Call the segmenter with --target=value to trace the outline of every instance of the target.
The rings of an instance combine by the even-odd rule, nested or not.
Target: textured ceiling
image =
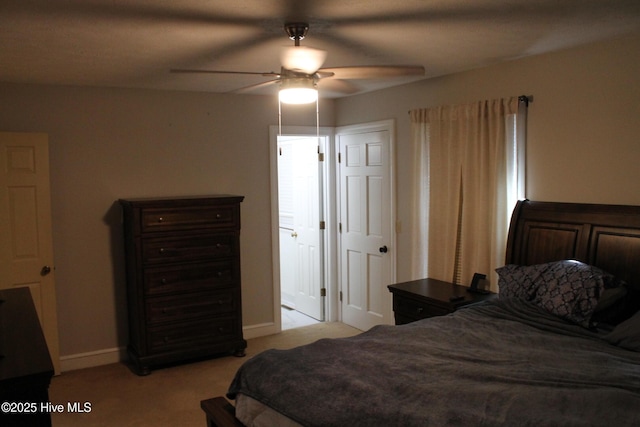
[[[230,92],[264,81],[264,77],[251,75],[173,74],[169,70],[175,68],[228,70],[259,72],[280,72],[279,54],[282,48],[293,44],[283,30],[284,23],[301,21],[310,23],[309,32],[302,45],[329,51],[324,67],[376,65],[423,65],[426,71],[424,78],[452,73],[613,37],[640,30],[640,0],[634,0],[248,0],[0,0],[0,82]],[[362,92],[405,83],[419,77],[351,81]],[[321,97],[340,96],[320,84]],[[272,87],[248,92],[257,94],[274,93]]]

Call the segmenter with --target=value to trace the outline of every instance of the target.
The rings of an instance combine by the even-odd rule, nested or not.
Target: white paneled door
[[[367,330],[376,325],[392,323],[392,302],[387,286],[393,282],[394,231],[392,214],[393,204],[392,200],[391,151],[390,130],[338,133],[340,194],[340,268],[342,321],[361,330]]]
[[[318,320],[323,320],[323,302],[321,294],[324,281],[323,261],[323,243],[321,225],[321,208],[319,144],[318,138],[312,137],[293,138],[289,137],[278,141],[279,153],[278,170],[280,222],[280,249],[281,295],[284,304]]]
[[[59,374],[59,355],[52,238],[48,146],[47,134],[15,133],[0,132],[0,289],[19,287],[29,287],[43,329],[55,370]],[[20,325],[4,325],[4,327],[17,327]]]

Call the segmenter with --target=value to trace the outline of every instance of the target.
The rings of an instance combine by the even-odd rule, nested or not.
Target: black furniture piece
[[[133,370],[140,375],[149,374],[151,367],[225,353],[243,356],[246,345],[242,330],[240,262],[240,206],[243,196],[214,195],[175,198],[135,199],[122,200],[126,257],[129,333],[128,351]]]
[[[468,292],[466,287],[435,279],[427,278],[418,280],[395,284],[387,286],[393,295],[393,308],[396,325],[405,324],[418,320],[435,316],[445,315],[453,312],[461,306],[493,298],[496,294],[480,294]]]
[[[46,409],[49,402],[48,390],[54,370],[47,345],[29,289],[25,287],[0,290],[0,402],[3,406],[0,412],[0,425],[4,427],[21,426],[51,426],[50,412]]]

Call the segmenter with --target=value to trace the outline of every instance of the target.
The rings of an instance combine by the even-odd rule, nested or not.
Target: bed
[[[238,371],[226,397],[235,401],[235,406],[222,396],[200,402],[210,426],[390,426],[481,426],[632,426],[640,423],[640,207],[524,201],[517,203],[510,223],[505,266],[498,269],[500,297],[471,305],[445,316],[435,317],[399,326],[378,326],[355,337],[323,340],[290,350],[268,350],[247,361]]]

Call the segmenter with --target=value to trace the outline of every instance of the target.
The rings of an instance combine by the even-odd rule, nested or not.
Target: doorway
[[[341,321],[365,331],[376,324],[392,324],[393,320],[390,294],[385,286],[395,282],[396,252],[396,229],[395,201],[394,144],[395,126],[392,120],[376,122],[334,128],[284,127],[280,136],[276,125],[270,128],[272,245],[274,296],[274,330],[281,330],[283,317],[281,276],[294,275],[282,266],[281,260],[293,260],[293,250],[281,247],[281,243],[300,235],[293,226],[293,220],[289,219],[289,227],[281,227],[279,191],[278,185],[279,139],[310,138],[318,142],[316,154],[320,202],[319,219],[324,225],[320,231],[321,251],[321,300],[324,321]],[[358,157],[364,161],[359,180],[351,172],[355,165],[353,161]],[[367,233],[355,233],[354,211],[364,214],[359,223]],[[350,186],[352,191],[360,188],[359,194],[366,197],[346,197]],[[362,188],[355,186],[356,180],[368,184]],[[355,262],[358,256],[363,262]]]
[[[274,281],[276,285],[274,315],[275,323],[283,330],[327,320],[327,291],[328,269],[331,262],[327,260],[329,248],[327,229],[329,224],[327,194],[328,162],[323,161],[332,136],[326,130],[319,136],[317,128],[283,128],[282,135],[272,130],[271,140],[272,162],[272,188],[276,195],[271,199],[275,207],[272,211],[274,237]]]
[[[324,286],[322,225],[322,210],[321,189],[322,167],[319,158],[319,142],[317,137],[301,136],[278,136],[278,193],[279,221],[281,305],[317,320],[323,321],[324,313],[322,290]]]
[[[49,170],[48,135],[41,133],[22,133],[0,132],[0,162],[3,166],[0,171],[0,249],[0,290],[26,286],[30,289],[33,300],[47,343],[56,374],[60,374],[60,367],[55,282],[55,269],[53,254]],[[5,327],[16,327],[16,325],[5,325]]]

